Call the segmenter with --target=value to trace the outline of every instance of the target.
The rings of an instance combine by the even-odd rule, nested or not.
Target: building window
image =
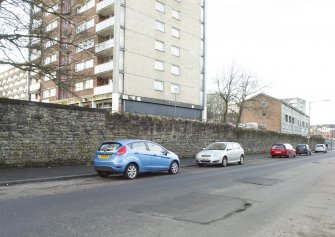
[[[79,14],[86,11],[91,8],[95,6],[95,0],[89,0],[87,1],[83,4],[77,8],[77,13]]]
[[[288,122],[288,115],[285,115],[285,121]]]
[[[51,88],[51,89],[44,90],[42,93],[42,97],[45,98],[51,97],[56,95],[56,90],[55,88]]]
[[[161,81],[154,81],[154,89],[160,91],[164,91],[164,83]]]
[[[262,112],[262,115],[260,116],[265,117],[267,116],[267,113],[266,112]]]
[[[57,36],[56,38],[55,36],[54,40],[49,40],[45,41],[44,46],[46,48],[48,48],[56,44],[58,40]]]
[[[156,1],[156,8],[155,6],[156,10],[157,10],[163,13],[165,13],[165,5],[163,3]]]
[[[92,18],[80,24],[76,27],[76,32],[77,34],[87,30],[90,28],[94,27],[94,18]]]
[[[171,65],[171,73],[175,75],[180,75],[180,67],[176,65]]]
[[[176,10],[172,9],[172,13],[171,14],[172,18],[179,20],[180,20],[180,12]]]
[[[156,21],[155,25],[155,29],[162,32],[165,32],[165,24],[163,22],[157,21]]]
[[[58,21],[56,20],[50,23],[46,26],[46,32],[48,32],[56,28],[57,28],[58,24]]]
[[[80,82],[75,83],[75,91],[79,91],[93,88],[93,79],[88,79],[88,80]]]
[[[172,84],[171,87],[171,93],[174,94],[179,94],[180,92],[180,86],[175,84]]]
[[[88,59],[90,60],[86,60],[75,64],[75,70],[76,72],[80,71],[90,68],[94,67],[93,66],[93,59]]]
[[[58,9],[58,3],[57,3],[53,5],[46,10],[44,14],[46,16],[50,15],[51,13],[55,13]]]
[[[44,75],[43,80],[46,81],[52,80],[56,78],[56,72],[52,72],[51,74]]]
[[[180,56],[180,48],[175,46],[171,46],[171,54],[178,57]]]
[[[163,61],[155,60],[154,68],[157,70],[163,71],[164,69],[164,62]]]
[[[262,103],[262,107],[267,107],[267,103],[265,102],[260,102]]]
[[[90,48],[94,47],[94,38],[91,38],[87,40],[78,44],[77,48],[76,46],[76,51],[77,53]]]
[[[177,38],[180,38],[180,30],[176,28],[172,27],[171,31],[171,35]]]
[[[160,51],[164,51],[165,50],[165,46],[164,42],[158,41],[156,39],[155,44],[155,49]]]
[[[57,61],[57,53],[54,54],[49,56],[45,58],[44,59],[44,65],[47,65],[56,61]]]

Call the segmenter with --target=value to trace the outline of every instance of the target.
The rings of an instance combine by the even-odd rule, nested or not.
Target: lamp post
[[[321,102],[327,102],[331,100],[317,100],[315,101],[310,101],[309,104],[309,111],[308,118],[309,116],[308,131],[308,144],[309,142],[310,137],[310,133],[311,123],[310,125],[311,121],[311,105],[312,103]]]

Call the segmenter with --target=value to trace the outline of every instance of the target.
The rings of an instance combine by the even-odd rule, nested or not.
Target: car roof
[[[132,142],[146,141],[148,140],[138,139],[121,139],[119,140],[108,140],[103,142],[103,143],[107,143],[112,142],[119,143],[123,145],[128,144]]]

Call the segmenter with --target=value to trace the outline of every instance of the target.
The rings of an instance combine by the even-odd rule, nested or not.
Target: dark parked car
[[[296,147],[296,154],[299,155],[303,154],[307,155],[311,155],[312,153],[312,152],[308,144],[298,144]]]
[[[271,149],[270,150],[270,155],[273,157],[282,157],[282,156],[290,158],[291,157],[296,157],[296,151],[292,146],[292,145],[285,143],[281,143],[273,145]]]

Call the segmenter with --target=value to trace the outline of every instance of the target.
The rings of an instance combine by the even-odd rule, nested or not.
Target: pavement
[[[93,166],[89,165],[75,165],[73,166],[53,166],[49,167],[29,168],[0,168],[0,186],[6,186],[10,185],[30,183],[51,181],[62,180],[66,180],[79,178],[92,177],[97,176]],[[181,161],[181,167],[195,166],[195,158],[182,158]]]

